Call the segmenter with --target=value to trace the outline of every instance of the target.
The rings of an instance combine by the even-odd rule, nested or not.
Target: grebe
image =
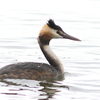
[[[0,78],[2,79],[6,78],[15,79],[32,79],[36,80],[48,78],[53,78],[58,76],[64,73],[64,69],[62,64],[58,58],[53,52],[50,48],[49,45],[50,40],[54,38],[60,38],[69,39],[77,41],[80,41],[80,39],[76,38],[65,33],[60,26],[56,25],[52,19],[49,19],[47,23],[44,25],[39,34],[38,38],[38,42],[41,49],[43,53],[47,60],[48,60],[49,64],[42,63],[28,62],[24,62],[20,63],[12,64],[5,66],[4,67],[0,69]]]

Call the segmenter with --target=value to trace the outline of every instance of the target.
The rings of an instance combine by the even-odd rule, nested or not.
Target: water
[[[61,60],[65,68],[65,72],[64,79],[60,81],[50,82],[42,81],[28,80],[22,79],[24,80],[16,79],[18,80],[10,79],[0,80],[0,97],[3,100],[68,100],[99,100],[100,96],[100,83],[99,85],[100,79],[100,45],[99,41],[100,37],[99,32],[100,34],[100,0],[58,0],[51,0],[47,1],[47,0],[38,1],[32,0],[16,0],[18,1],[10,0],[4,0],[0,2],[0,68],[8,64],[19,62],[33,61],[49,63],[45,59],[42,53],[39,48],[37,41],[37,37],[40,30],[49,18],[53,18],[57,24],[61,26],[65,32],[78,38],[82,40],[82,42],[78,42],[67,40],[52,40],[50,45],[53,50]]]

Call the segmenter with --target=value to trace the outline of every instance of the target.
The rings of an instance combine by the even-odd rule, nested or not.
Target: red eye
[[[61,32],[57,31],[58,34],[61,34],[59,33]]]

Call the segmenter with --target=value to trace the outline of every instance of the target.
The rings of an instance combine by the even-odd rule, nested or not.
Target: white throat
[[[41,49],[44,55],[50,64],[51,65],[61,74],[65,73],[64,72],[64,68],[61,62],[51,49],[49,45],[45,44],[47,45],[45,45],[41,42],[39,38],[38,37],[38,41]]]

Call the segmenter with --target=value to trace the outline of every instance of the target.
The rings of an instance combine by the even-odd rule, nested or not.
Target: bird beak
[[[81,40],[77,38],[67,34],[64,32],[62,36],[63,36],[63,38],[72,40],[77,41],[81,41]]]

